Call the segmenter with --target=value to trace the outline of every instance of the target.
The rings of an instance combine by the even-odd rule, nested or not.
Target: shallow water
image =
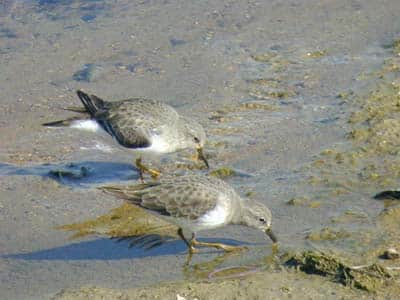
[[[54,164],[46,163],[41,165],[24,167],[8,164],[0,164],[0,176],[13,176],[17,175],[24,176],[40,176],[44,178],[48,178],[53,179],[62,184],[76,188],[81,187],[89,187],[92,185],[100,185],[106,183],[133,180],[138,180],[139,178],[138,171],[130,164],[114,162],[97,161],[85,161],[81,162],[64,164]]]
[[[283,1],[253,2],[204,1],[200,2],[160,1],[23,1],[4,1],[0,6],[0,86],[2,93],[0,100],[0,262],[1,294],[10,299],[47,298],[62,288],[90,284],[113,287],[128,287],[192,277],[182,269],[185,259],[182,242],[172,242],[148,252],[109,240],[101,236],[79,241],[69,241],[69,234],[55,230],[56,226],[96,217],[119,205],[121,201],[90,188],[95,184],[135,179],[137,175],[132,168],[132,152],[117,148],[105,151],[95,145],[114,145],[111,139],[71,130],[52,130],[41,127],[41,123],[72,115],[61,108],[80,105],[74,90],[82,89],[108,99],[144,96],[165,101],[203,124],[209,137],[208,151],[212,167],[228,166],[252,175],[227,178],[242,195],[252,192],[252,197],[267,204],[273,212],[273,227],[283,248],[301,249],[311,247],[356,253],[364,244],[355,240],[311,241],[304,237],[327,227],[356,235],[374,230],[374,219],[384,205],[370,197],[380,187],[372,186],[367,189],[352,187],[349,194],[338,196],[327,193],[332,191],[320,185],[309,184],[308,178],[321,176],[321,170],[311,166],[325,148],[352,147],[345,137],[350,127],[347,121],[353,107],[350,99],[345,101],[337,95],[349,91],[360,92],[374,80],[363,77],[379,68],[390,53],[382,46],[392,40],[400,30],[398,0],[385,1],[385,5],[371,1],[304,1],[300,3]],[[218,267],[257,264],[271,253],[270,242],[260,233],[237,226],[201,233],[204,238],[224,238],[234,243],[250,243],[250,252],[228,258]],[[69,169],[71,161],[75,164],[71,176],[48,177],[49,171]],[[306,197],[315,205],[287,205],[288,199]],[[194,263],[204,263],[218,255],[207,251],[195,257]],[[355,221],[335,223],[331,220],[347,216],[348,211],[358,216]],[[90,176],[82,176],[82,166],[91,170]],[[347,174],[337,171],[342,182]]]

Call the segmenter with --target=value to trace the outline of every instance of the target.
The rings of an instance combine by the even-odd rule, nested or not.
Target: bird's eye
[[[200,143],[200,140],[196,137],[194,137],[194,141],[197,143]]]
[[[266,223],[266,220],[264,218],[260,218],[259,221],[263,223]]]

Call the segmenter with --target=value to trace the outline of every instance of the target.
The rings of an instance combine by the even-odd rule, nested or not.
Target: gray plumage
[[[124,100],[110,102],[103,100],[96,96],[87,94],[81,91],[76,92],[90,118],[94,120],[123,146],[129,148],[148,148],[156,152],[166,153],[175,151],[186,148],[192,148],[197,149],[203,147],[206,139],[206,135],[202,126],[194,120],[180,116],[175,109],[164,103],[149,99],[143,98],[132,98]],[[66,126],[78,120],[75,117],[65,120],[42,124],[46,126]]]
[[[114,194],[146,209],[152,213],[160,216],[168,221],[177,225],[183,229],[185,233],[194,233],[201,230],[214,228],[229,224],[239,224],[253,227],[265,231],[270,229],[271,225],[271,212],[267,207],[260,203],[255,201],[242,199],[231,186],[219,179],[214,177],[197,174],[187,174],[182,176],[164,175],[159,181],[133,185],[107,186],[99,187],[104,191]]]

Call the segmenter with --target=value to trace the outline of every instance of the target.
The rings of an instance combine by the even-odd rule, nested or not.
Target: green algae
[[[261,110],[274,111],[278,109],[277,105],[272,105],[263,101],[249,101],[242,103],[233,105],[225,106],[212,113],[212,114],[209,118],[210,120],[214,120],[222,123],[235,121],[239,119],[238,113],[245,112],[249,110]]]
[[[342,214],[338,216],[334,217],[331,218],[331,222],[334,223],[349,223],[362,222],[366,222],[368,221],[368,217],[365,213],[352,211],[348,210],[349,211],[346,211]]]
[[[278,53],[276,52],[268,52],[261,54],[251,55],[252,59],[257,62],[267,63],[272,61],[270,60],[272,60],[277,57]]]
[[[347,104],[352,106],[353,111],[348,118],[349,130],[346,134],[348,145],[335,149],[326,149],[321,152],[320,157],[317,157],[311,165],[314,171],[318,169],[317,174],[308,180],[310,184],[328,187],[331,195],[340,194],[332,190],[342,187],[342,191],[372,190],[395,185],[400,178],[400,167],[398,155],[400,151],[400,83],[394,79],[398,76],[398,68],[400,64],[400,57],[391,57],[374,76],[375,80],[373,87],[369,86],[367,91],[353,92],[341,92],[338,97],[346,100]],[[398,43],[396,39],[390,47],[396,49]],[[391,65],[396,65],[397,67],[386,67],[389,60]],[[345,178],[344,182],[338,182],[339,177]]]
[[[80,222],[62,225],[57,227],[56,229],[74,232],[70,239],[80,238],[94,234],[102,234],[111,237],[120,237],[135,236],[155,234],[162,236],[176,236],[176,228],[172,225],[148,213],[143,209],[131,204],[126,203],[121,206],[113,209],[108,213],[93,219],[85,220]]]
[[[392,49],[393,53],[393,54],[398,55],[400,52],[400,39],[396,39],[394,40],[390,43],[385,45],[384,47],[388,49]]]
[[[261,110],[274,111],[278,109],[276,106],[267,104],[266,103],[250,102],[245,102],[247,103],[242,103],[240,106],[241,109],[248,110]]]
[[[224,178],[233,176],[237,174],[236,171],[228,167],[221,167],[223,168],[216,169],[210,172],[209,174],[212,176],[214,176],[220,178]]]
[[[303,169],[310,171],[310,176],[306,179],[306,183],[311,185],[314,192],[313,197],[317,194],[318,198],[324,205],[331,200],[338,201],[365,201],[366,207],[378,191],[393,189],[397,187],[400,176],[400,84],[398,78],[400,67],[400,57],[393,57],[384,63],[381,69],[365,79],[371,80],[365,85],[366,89],[355,92],[342,93],[337,97],[344,100],[352,111],[348,118],[345,135],[348,142],[339,144],[321,151],[315,158],[313,162]],[[330,260],[319,258],[323,262],[333,263],[338,269],[341,262],[340,282],[345,282],[350,277],[348,284],[365,290],[372,291],[385,287],[388,281],[387,270],[393,268],[389,259],[383,260],[386,249],[397,248],[396,242],[400,239],[400,207],[393,198],[390,203],[385,199],[384,209],[379,215],[367,213],[360,207],[359,212],[348,210],[337,216],[331,218],[332,224],[340,224],[352,230],[339,230],[331,228],[326,228],[310,233],[307,237],[308,241],[317,242],[312,245],[319,248],[328,247],[353,262],[365,263],[370,267],[364,267],[359,270],[352,269],[340,259]],[[324,274],[334,278],[339,275],[336,268],[330,269],[321,262]],[[292,205],[307,205],[307,201],[301,202],[292,201]],[[311,263],[303,257],[299,264]],[[318,274],[318,268],[314,267],[314,272]],[[300,194],[295,199],[303,199]],[[346,273],[342,270],[347,266]]]
[[[286,99],[290,97],[293,97],[297,95],[295,91],[289,90],[279,90],[267,91],[256,89],[253,89],[249,90],[249,96],[253,97],[253,98],[262,100],[281,99]]]
[[[281,82],[281,80],[280,79],[270,78],[259,78],[257,79],[250,79],[246,80],[246,82],[251,84],[263,86],[273,88],[278,88],[278,87]]]
[[[249,198],[254,197],[257,193],[254,191],[247,191],[245,194],[245,196]]]
[[[371,292],[375,292],[382,289],[386,286],[395,282],[393,277],[386,268],[378,264],[373,264],[361,267],[352,267],[341,259],[333,255],[322,252],[312,251],[306,251],[299,254],[289,255],[284,256],[284,262],[286,266],[295,267],[299,270],[309,274],[315,274],[327,277],[336,282],[338,282],[344,285]]]
[[[314,50],[316,51],[307,52],[306,56],[309,58],[319,58],[323,57],[327,55],[327,51],[325,50]]]
[[[341,239],[346,238],[351,236],[350,233],[346,232],[347,231],[341,230],[337,231],[327,227],[320,230],[321,231],[312,232],[305,237],[309,240],[314,241],[325,241]]]
[[[286,202],[286,204],[293,206],[303,206],[312,208],[316,208],[320,207],[321,203],[322,202],[317,201],[313,201],[311,200],[307,197],[296,197],[298,198],[293,198]]]
[[[215,135],[220,135],[224,136],[228,135],[232,135],[240,133],[244,130],[243,129],[234,127],[226,126],[228,127],[223,127],[215,128],[211,129],[210,132]]]

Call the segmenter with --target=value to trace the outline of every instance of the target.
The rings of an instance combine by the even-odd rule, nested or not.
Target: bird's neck
[[[245,223],[246,217],[248,214],[248,208],[246,204],[241,198],[240,200],[238,200],[239,209],[235,210],[233,215],[232,218],[232,224],[244,225]]]

